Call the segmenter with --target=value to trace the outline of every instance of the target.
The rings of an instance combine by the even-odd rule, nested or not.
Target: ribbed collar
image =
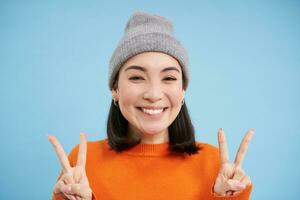
[[[138,144],[131,148],[123,151],[120,153],[122,153],[134,156],[163,156],[169,154],[170,154],[169,146],[169,142],[164,142],[166,143],[154,144]],[[108,141],[106,138],[106,142],[108,146]]]
[[[166,143],[154,144],[138,144],[130,149],[129,149],[123,152],[126,154],[127,154],[135,156],[162,156],[166,155],[170,153],[169,148],[169,142],[164,142]]]

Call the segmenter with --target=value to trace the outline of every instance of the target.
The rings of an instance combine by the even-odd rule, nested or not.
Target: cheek
[[[132,104],[136,102],[138,98],[139,94],[137,88],[133,88],[130,84],[123,84],[123,85],[119,87],[119,101],[123,106],[127,106]]]
[[[182,89],[178,87],[171,87],[166,90],[169,97],[173,105],[177,105],[182,103],[181,102],[183,98],[184,93]]]

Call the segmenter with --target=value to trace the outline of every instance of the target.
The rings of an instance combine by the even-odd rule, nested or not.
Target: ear
[[[117,100],[118,102],[119,94],[118,89],[113,88],[111,91],[112,95],[112,98]]]
[[[185,90],[183,90],[182,95],[182,99],[186,98],[185,97]]]

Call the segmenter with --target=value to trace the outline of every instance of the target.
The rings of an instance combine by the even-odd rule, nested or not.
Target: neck
[[[129,127],[129,134],[134,134],[134,136],[137,136],[141,138],[141,144],[155,144],[168,143],[169,141],[169,136],[168,129],[165,130],[159,133],[152,134],[144,133],[141,132],[136,130],[136,129]]]

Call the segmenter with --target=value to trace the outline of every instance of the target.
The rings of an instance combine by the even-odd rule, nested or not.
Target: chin
[[[152,135],[161,134],[165,131],[166,128],[162,129],[146,129],[145,131],[145,129],[141,132],[148,135]]]

